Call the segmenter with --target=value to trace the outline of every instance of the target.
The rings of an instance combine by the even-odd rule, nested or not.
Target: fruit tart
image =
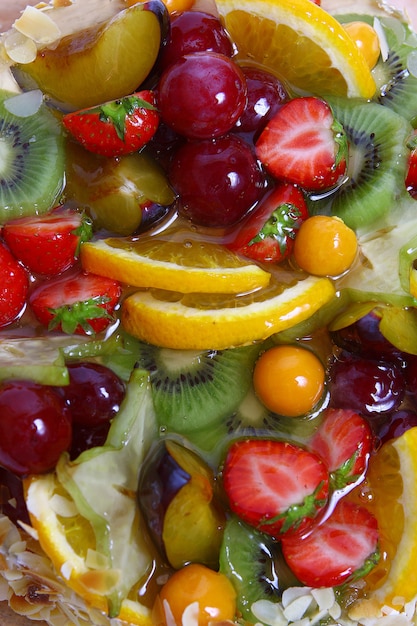
[[[415,4],[345,0],[145,0],[53,0],[27,6],[0,7],[0,273],[0,614],[3,625],[94,626],[412,626],[416,621],[417,495],[417,40]]]

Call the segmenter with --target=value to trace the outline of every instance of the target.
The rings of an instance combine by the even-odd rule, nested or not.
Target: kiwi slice
[[[137,366],[149,371],[154,403],[161,432],[174,432],[184,435],[197,446],[209,449],[214,442],[218,441],[216,430],[228,416],[232,414],[243,400],[251,387],[253,366],[261,347],[254,345],[221,351],[187,351],[166,349],[139,342],[136,355]]]
[[[408,150],[405,143],[413,129],[407,120],[390,109],[375,102],[367,102],[355,99],[331,99],[329,102],[336,118],[344,126],[349,142],[349,164],[346,180],[333,192],[323,196],[309,196],[309,207],[312,214],[333,214],[343,219],[348,226],[358,231],[364,231],[384,217],[406,191],[404,183]]]
[[[272,437],[301,444],[305,443],[317,428],[321,413],[328,403],[328,391],[325,392],[322,399],[309,416],[295,418],[282,416],[269,411],[260,401],[251,385],[243,399],[233,412],[228,415],[223,421],[212,428],[209,435],[211,440],[215,443],[216,457],[221,458],[231,441],[243,437]]]
[[[35,107],[31,94],[15,94],[0,89],[0,126],[1,148],[0,183],[0,224],[17,217],[43,213],[51,209],[63,188],[64,180],[64,141],[60,123],[41,100]]]
[[[300,582],[296,579],[283,558],[279,544],[266,535],[247,525],[233,515],[226,523],[220,553],[220,571],[232,581],[237,593],[237,609],[250,624],[259,622],[253,614],[251,608],[254,602],[264,599],[279,601],[285,588],[296,586],[302,586]]]
[[[336,16],[342,24],[353,21],[363,21],[376,26],[385,41],[384,49],[377,64],[372,71],[377,87],[377,92],[374,99],[381,104],[393,110],[408,120],[417,122],[417,36],[407,24],[392,16],[378,17],[375,25],[373,17],[366,15],[349,15]]]

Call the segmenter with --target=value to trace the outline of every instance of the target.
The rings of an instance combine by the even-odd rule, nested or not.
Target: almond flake
[[[284,610],[284,614],[286,618],[290,621],[301,620],[312,603],[313,599],[311,595],[304,595],[306,596],[301,596],[286,606]]]
[[[29,117],[37,113],[43,102],[43,93],[39,90],[33,90],[11,97],[4,101],[4,105],[7,110],[15,116],[24,118]]]
[[[27,6],[20,17],[14,23],[14,28],[19,32],[31,39],[35,42],[44,45],[49,45],[57,41],[61,38],[61,33],[59,28],[55,22],[51,19],[47,13],[34,7]]]
[[[34,41],[18,31],[11,30],[6,36],[4,40],[4,48],[9,58],[16,63],[26,64],[34,61],[37,55],[37,47]]]
[[[53,494],[49,501],[49,505],[52,510],[58,515],[65,517],[72,517],[76,515],[78,511],[73,501],[58,494]]]
[[[199,622],[199,602],[197,601],[187,606],[183,613],[182,618],[182,626],[198,626]]]

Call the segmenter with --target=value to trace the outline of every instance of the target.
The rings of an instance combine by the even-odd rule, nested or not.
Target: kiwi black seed
[[[365,231],[385,216],[405,191],[405,174],[408,151],[406,144],[412,130],[410,123],[404,118],[390,109],[375,102],[367,102],[355,99],[331,99],[329,102],[336,118],[344,127],[349,143],[349,162],[346,180],[333,192],[321,197],[313,196],[309,197],[309,209],[314,214],[333,214],[343,219],[348,226],[358,231]]]
[[[0,90],[0,127],[1,149],[0,182],[0,224],[17,217],[43,213],[52,208],[63,188],[64,182],[64,137],[59,122],[43,102],[34,110],[17,114],[14,109],[13,98],[26,96]]]
[[[269,537],[247,525],[233,515],[226,523],[220,553],[220,571],[232,581],[237,593],[237,607],[244,619],[251,623],[257,623],[257,620],[253,614],[251,608],[254,602],[264,599],[274,601],[278,601],[286,588],[300,585],[284,560],[281,552],[279,542],[275,542]]]
[[[218,426],[222,424],[226,417],[232,414],[243,400],[251,386],[253,366],[260,349],[254,345],[221,351],[212,350],[206,351],[190,351],[166,349],[139,342],[137,356],[137,366],[149,371],[154,403],[160,429],[165,432],[175,432],[184,435],[197,446],[207,449],[218,439],[214,434]]]

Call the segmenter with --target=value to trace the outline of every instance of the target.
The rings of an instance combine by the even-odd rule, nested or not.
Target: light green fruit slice
[[[0,341],[0,380],[13,378],[28,379],[44,385],[60,386],[68,384],[69,377],[62,350],[62,340],[50,338],[25,338],[23,339],[8,339]]]
[[[414,200],[410,199],[397,207],[395,214],[395,221],[382,227],[376,231],[359,237],[360,254],[357,264],[340,282],[338,286],[340,290],[348,290],[351,300],[359,302],[372,301],[399,306],[416,306],[416,301],[410,290],[410,280],[413,263],[417,258],[417,205]]]
[[[136,499],[138,472],[151,443],[157,437],[157,427],[147,372],[137,369],[132,372],[124,402],[112,424],[104,446],[93,448],[84,452],[72,462],[66,454],[62,456],[56,468],[58,480],[71,496],[80,514],[91,523],[96,539],[96,552],[104,556],[104,567],[112,583],[106,594],[109,617],[118,616],[121,604],[131,589],[149,571],[152,561],[148,544],[141,527],[139,508]]]

